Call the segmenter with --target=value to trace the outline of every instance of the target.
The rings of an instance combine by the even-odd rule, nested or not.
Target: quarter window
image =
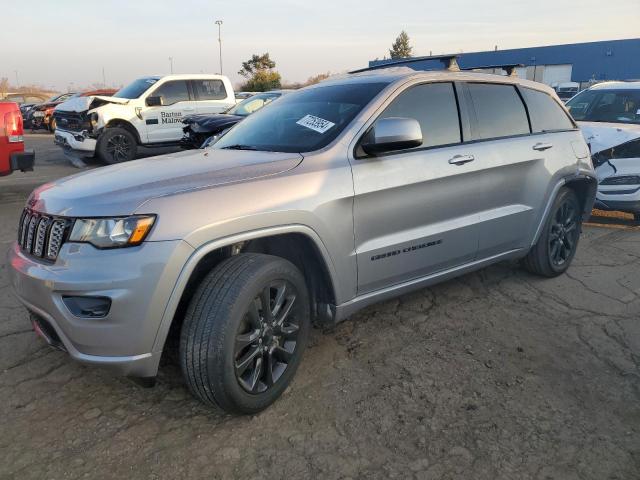
[[[181,80],[177,81],[170,81],[160,86],[151,96],[162,96],[164,105],[171,105],[183,101],[189,101],[189,93],[186,81]]]
[[[528,88],[522,88],[523,95],[528,108],[531,121],[532,131],[535,133],[548,131],[567,130],[573,129],[574,125],[566,113],[554,99],[546,93]]]
[[[460,125],[455,94],[451,83],[434,83],[414,86],[403,92],[385,109],[380,118],[398,117],[413,118],[419,122],[423,137],[423,144],[419,148],[439,146],[457,143],[461,141]]]
[[[474,135],[475,139],[488,139],[505,137],[530,133],[526,111],[523,103],[514,86],[510,85],[489,84],[469,83],[468,88],[475,111],[477,121]]]
[[[200,100],[217,100],[226,99],[227,93],[224,84],[221,80],[213,79],[214,80],[205,79],[203,80],[194,80],[193,84],[197,93],[197,98]]]

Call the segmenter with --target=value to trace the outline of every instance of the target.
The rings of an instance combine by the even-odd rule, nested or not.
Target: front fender
[[[242,242],[261,238],[290,233],[300,233],[311,239],[320,253],[327,269],[334,289],[339,289],[339,280],[334,263],[327,248],[322,241],[319,235],[311,228],[305,225],[295,224],[253,230],[214,240],[206,243],[195,249],[185,263],[178,277],[165,308],[154,343],[153,352],[161,352],[163,348],[175,314],[188,282],[197,265],[208,254],[218,249]]]

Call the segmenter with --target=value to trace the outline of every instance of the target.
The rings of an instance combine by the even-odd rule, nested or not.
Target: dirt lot
[[[551,479],[640,479],[640,232],[638,227],[586,227],[576,259],[567,276],[545,281],[506,263],[370,308],[326,334],[316,331],[293,386],[272,408],[254,417],[232,418],[210,412],[188,394],[174,365],[163,366],[157,387],[146,390],[100,370],[80,366],[44,344],[32,332],[25,312],[11,294],[4,260],[0,266],[0,478],[284,478]],[[47,153],[48,136],[28,137],[28,143],[37,148],[39,164],[37,172],[0,179],[0,249],[2,257],[13,238],[21,207],[34,182],[74,172],[54,149]]]

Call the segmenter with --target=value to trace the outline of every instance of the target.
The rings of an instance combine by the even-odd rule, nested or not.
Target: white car
[[[183,117],[194,114],[211,114],[223,112],[235,104],[234,90],[228,78],[220,75],[192,74],[153,76],[138,79],[111,96],[95,96],[74,98],[57,106],[54,112],[56,123],[55,141],[70,157],[97,156],[103,161],[110,164],[135,159],[138,146],[161,146],[177,144],[182,137]]]
[[[586,140],[590,145],[592,157],[599,183],[595,208],[633,213],[636,221],[640,221],[640,82],[605,82],[594,86],[580,93],[567,102],[567,106],[580,127]]]

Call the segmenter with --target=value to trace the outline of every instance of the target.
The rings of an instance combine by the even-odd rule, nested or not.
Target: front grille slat
[[[21,216],[18,233],[18,242],[22,250],[26,253],[36,257],[52,261],[55,261],[63,244],[71,222],[67,218],[53,217],[43,215],[26,208]]]

